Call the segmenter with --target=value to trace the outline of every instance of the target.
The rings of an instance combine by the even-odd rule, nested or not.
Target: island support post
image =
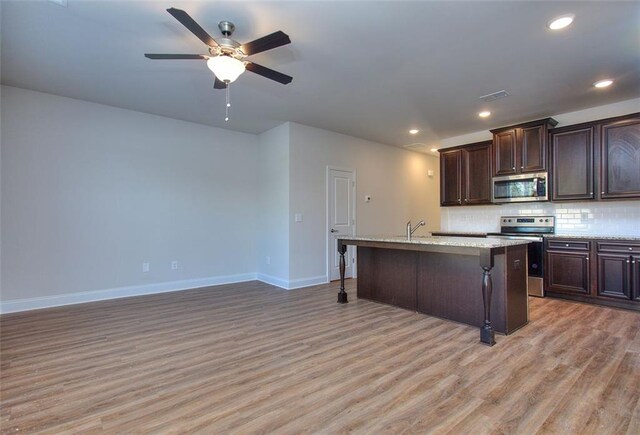
[[[345,254],[347,250],[347,246],[340,241],[338,241],[338,251],[340,255],[339,263],[340,279],[340,291],[338,294],[338,298],[337,302],[343,304],[348,303],[348,295],[345,289],[345,275],[346,265]]]
[[[480,341],[485,344],[492,346],[495,344],[495,333],[491,323],[491,312],[492,284],[491,270],[494,266],[494,254],[491,249],[482,249],[480,252],[480,265],[483,270],[482,289],[484,312],[484,323],[480,330]]]

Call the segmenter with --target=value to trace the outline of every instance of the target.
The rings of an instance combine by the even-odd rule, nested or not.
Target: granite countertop
[[[431,236],[436,236],[440,237],[441,236],[464,237],[466,236],[471,237],[486,237],[488,233],[484,232],[480,232],[468,231],[463,232],[455,231],[433,231]]]
[[[625,236],[621,235],[619,236],[603,235],[581,234],[550,234],[548,235],[544,235],[545,238],[575,239],[586,240],[621,240],[640,241],[640,236]]]
[[[338,237],[338,239],[354,241],[376,242],[387,243],[399,243],[419,245],[444,246],[476,248],[497,248],[527,244],[530,241],[522,240],[494,239],[489,238],[467,237],[457,237],[435,236],[426,237],[414,236],[409,242],[406,237],[394,236],[351,236],[347,237]]]

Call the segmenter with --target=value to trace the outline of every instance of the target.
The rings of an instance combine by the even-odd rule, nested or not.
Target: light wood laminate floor
[[[355,281],[350,281],[350,304],[336,304],[337,285],[333,284],[286,292],[259,282],[252,282],[1,316],[1,432],[84,433],[103,432],[116,433],[338,433],[511,433],[640,434],[640,313],[550,299],[530,299],[532,322],[513,336],[499,336],[493,349],[480,344],[478,329],[355,298]]]

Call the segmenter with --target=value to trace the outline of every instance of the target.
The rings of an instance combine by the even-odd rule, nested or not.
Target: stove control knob
[[[549,222],[549,219],[545,219],[545,222]]]

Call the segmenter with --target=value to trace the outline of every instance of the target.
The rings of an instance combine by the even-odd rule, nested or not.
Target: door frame
[[[357,174],[354,168],[327,165],[326,170],[325,195],[326,195],[325,204],[325,228],[326,272],[327,282],[331,282],[331,263],[332,255],[329,230],[330,226],[330,202],[331,196],[330,194],[331,170],[335,170],[349,172],[353,174],[352,196],[353,224],[353,235],[357,234],[357,211],[356,207],[357,201],[356,197],[357,187]],[[348,249],[347,253],[348,257],[346,259],[347,261],[352,260],[352,278],[357,278],[357,256],[352,248],[350,255]]]

